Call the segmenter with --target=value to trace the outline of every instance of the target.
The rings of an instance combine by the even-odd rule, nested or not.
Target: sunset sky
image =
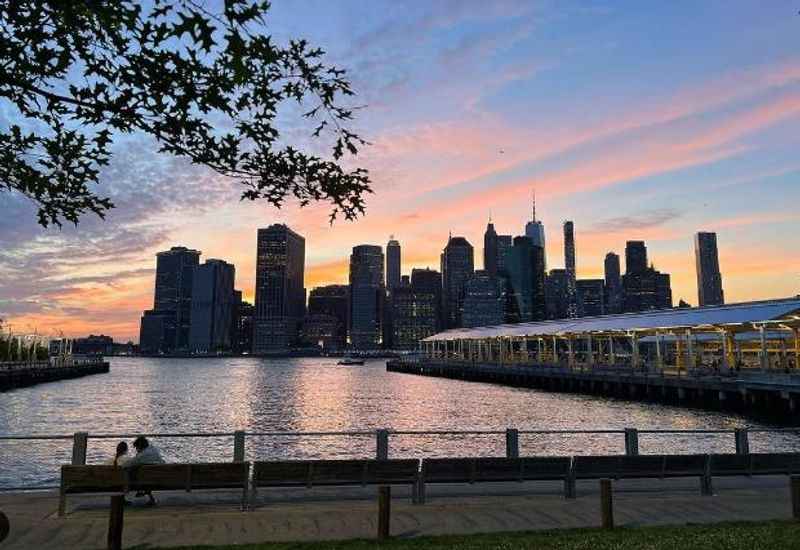
[[[202,250],[201,259],[221,258],[236,264],[237,287],[253,299],[256,229],[281,221],[306,237],[306,286],[346,282],[348,254],[355,244],[382,244],[394,234],[403,247],[403,273],[425,265],[436,269],[449,232],[466,237],[475,247],[477,267],[482,264],[482,235],[490,212],[499,233],[521,234],[530,216],[530,193],[535,188],[548,240],[548,268],[563,267],[561,223],[575,220],[578,277],[600,277],[606,252],[624,253],[625,240],[644,239],[656,268],[673,274],[673,297],[697,304],[692,237],[696,231],[717,231],[726,299],[732,302],[800,294],[800,18],[797,1],[745,2],[660,2],[408,1],[274,1],[269,31],[280,41],[301,36],[326,49],[328,61],[348,69],[362,106],[355,126],[372,144],[357,159],[371,171],[374,190],[362,220],[327,225],[328,204],[301,209],[292,203],[279,211],[264,203],[238,202],[240,190],[224,178],[175,158],[156,154],[154,142],[137,134],[116,141],[111,166],[103,172],[98,192],[118,204],[105,221],[88,217],[77,227],[43,230],[35,223],[35,208],[16,195],[0,192],[0,315],[17,330],[78,336],[94,332],[137,341],[141,311],[152,307],[155,252],[178,244]],[[311,128],[287,116],[280,127],[300,145],[307,144]],[[10,108],[0,101],[1,124],[10,123]]]

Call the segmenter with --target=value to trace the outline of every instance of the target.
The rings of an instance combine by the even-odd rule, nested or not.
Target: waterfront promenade
[[[111,365],[101,357],[70,358],[62,362],[57,360],[14,362],[0,362],[0,392],[36,385],[42,383],[76,378],[94,374],[108,373]]]
[[[300,541],[374,538],[377,527],[377,506],[374,489],[340,488],[332,489],[269,490],[260,495],[259,505],[251,512],[238,511],[238,493],[223,492],[190,494],[166,493],[159,495],[160,506],[153,508],[134,506],[125,509],[124,547],[146,547],[248,543],[267,541]],[[564,500],[559,483],[549,482],[443,486],[430,491],[427,505],[411,505],[407,490],[396,488],[392,505],[392,536],[399,537],[591,527],[599,526],[601,515],[597,481],[578,484],[578,499]],[[697,480],[625,481],[616,482],[614,502],[616,524],[622,526],[701,524],[731,521],[755,521],[791,518],[791,502],[787,477],[719,479],[713,497],[698,496]],[[81,498],[64,518],[57,518],[58,496],[52,492],[0,494],[0,507],[11,519],[11,534],[2,549],[104,548],[108,522],[108,498]]]

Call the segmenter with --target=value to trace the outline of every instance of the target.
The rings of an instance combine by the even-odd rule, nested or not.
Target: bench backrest
[[[779,474],[791,475],[800,473],[800,454],[794,453],[772,453],[768,454],[752,454],[750,467],[752,475],[762,475]]]
[[[368,485],[391,484],[410,484],[416,482],[420,462],[416,459],[392,459],[390,460],[329,460],[257,462],[253,463],[253,486],[261,487],[335,485]]]
[[[61,470],[61,486],[64,493],[88,493],[121,492],[127,489],[127,477],[124,469],[110,465],[62,465]]]
[[[141,488],[156,490],[176,490],[238,488],[246,487],[248,479],[249,463],[207,463],[203,464],[171,464],[143,465],[127,468],[104,465],[62,465],[62,485],[65,493],[115,492]]]
[[[640,455],[634,456],[620,455],[604,456],[576,456],[573,460],[573,474],[576,479],[597,479],[601,478],[624,479],[634,479],[638,478],[700,476],[705,473],[706,455]]]
[[[513,459],[509,458],[460,458],[426,459],[422,461],[421,475],[423,480],[430,483],[441,483],[509,481],[542,480],[566,479],[570,466],[570,457],[526,457]]]

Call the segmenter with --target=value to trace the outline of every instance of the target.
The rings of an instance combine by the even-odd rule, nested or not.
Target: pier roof
[[[690,329],[702,332],[712,332],[724,329],[734,332],[751,331],[761,326],[772,329],[787,328],[800,328],[800,296],[794,298],[706,307],[659,310],[645,312],[512,324],[473,328],[452,329],[428,337],[424,341],[475,339],[506,337],[534,337],[602,334],[624,334],[637,333],[645,335],[661,331],[665,332]]]

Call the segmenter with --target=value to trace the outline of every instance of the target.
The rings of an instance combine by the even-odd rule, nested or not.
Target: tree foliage
[[[367,143],[350,128],[354,111],[342,103],[354,94],[344,70],[323,63],[324,52],[300,39],[279,47],[265,31],[269,2],[254,0],[226,0],[217,13],[192,0],[154,0],[145,7],[136,0],[7,0],[0,3],[0,102],[12,105],[19,115],[0,130],[0,188],[20,192],[37,203],[39,224],[60,226],[63,220],[75,223],[89,211],[102,217],[114,204],[93,192],[101,167],[109,163],[111,142],[118,134],[138,132],[153,136],[161,151],[189,159],[243,184],[243,199],[264,199],[278,207],[293,196],[304,206],[316,200],[332,203],[331,222],[340,213],[349,220],[364,212],[364,197],[370,190],[367,170],[347,167],[346,159]],[[329,136],[330,155],[316,156],[299,150],[284,139],[275,124],[280,107],[295,103],[310,122],[308,130],[313,137]]]

